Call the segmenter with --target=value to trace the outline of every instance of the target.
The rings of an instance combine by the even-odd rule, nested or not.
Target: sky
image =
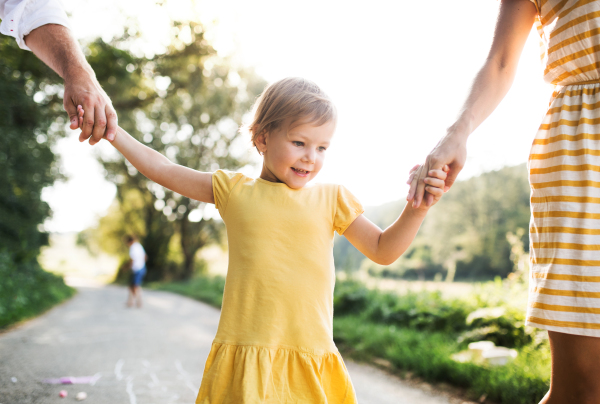
[[[269,82],[289,76],[301,76],[313,80],[329,94],[338,108],[339,116],[337,132],[317,181],[343,184],[366,205],[372,206],[407,197],[408,187],[405,183],[409,169],[415,164],[421,163],[452,123],[465,98],[470,85],[488,52],[500,1],[493,0],[462,0],[458,2],[443,0],[416,1],[378,0],[363,2],[331,0],[308,0],[301,2],[274,0],[221,0],[217,1],[165,0],[162,8],[148,0],[106,1],[62,0],[70,15],[73,32],[83,43],[99,36],[108,40],[134,22],[146,40],[141,50],[147,53],[159,52],[164,43],[170,19],[190,19],[202,22],[208,27],[208,36],[221,56],[228,57],[239,66],[252,67]],[[467,164],[458,179],[464,179],[482,172],[526,162],[531,143],[547,106],[552,88],[543,82],[537,33],[532,32],[526,44],[512,89],[497,109],[469,138]],[[103,169],[95,159],[95,153],[112,153],[112,147],[105,141],[94,147],[77,142],[77,133],[72,133],[55,147],[62,160],[62,169],[71,179],[44,190],[43,196],[55,213],[44,225],[51,232],[79,231],[93,225],[105,213],[115,195],[115,187],[104,179]]]

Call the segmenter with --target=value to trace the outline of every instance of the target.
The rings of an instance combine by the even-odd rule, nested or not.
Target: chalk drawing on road
[[[195,387],[193,383],[189,380],[189,375],[183,368],[180,361],[178,359],[176,362],[175,360],[175,365],[186,385],[193,393],[197,393],[199,388]]]
[[[176,400],[178,400],[180,396],[177,394],[175,394],[169,399],[168,404],[172,404],[173,403],[178,401]]]
[[[155,373],[150,373],[150,378],[153,380],[151,381],[153,382],[149,383],[149,387],[152,387],[160,385],[160,381],[156,375]]]
[[[96,373],[90,380],[89,384],[93,386],[95,385],[98,380],[102,377],[101,373]]]
[[[133,375],[132,377],[131,375],[127,377],[127,383],[126,392],[128,393],[129,397],[130,404],[137,404],[137,400],[134,392],[133,391]]]
[[[124,364],[124,360],[123,359],[119,359],[116,364],[114,372],[117,380],[119,381],[123,379],[122,368]]]

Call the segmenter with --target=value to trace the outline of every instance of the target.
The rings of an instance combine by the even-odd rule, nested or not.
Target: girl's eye
[[[292,143],[296,146],[300,147],[304,145],[304,143],[299,141],[292,141]]]
[[[322,146],[320,148],[319,146],[319,151],[325,151],[326,149],[326,147]]]

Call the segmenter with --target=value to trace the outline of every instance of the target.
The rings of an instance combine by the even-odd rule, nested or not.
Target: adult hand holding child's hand
[[[47,23],[34,29],[24,37],[26,44],[35,54],[39,58],[64,79],[64,90],[63,105],[69,116],[71,129],[82,128],[79,141],[84,141],[88,139],[90,144],[96,144],[103,138],[113,141],[117,128],[117,115],[108,96],[100,85],[92,68],[86,60],[77,42],[67,27],[62,25],[65,21],[60,18],[56,23]],[[54,17],[62,12],[56,10],[57,5],[46,0],[42,6],[50,9],[49,13]],[[77,110],[79,104],[86,110],[83,122],[78,119]]]
[[[88,139],[91,145],[98,143],[103,137],[110,141],[114,140],[118,125],[117,120],[117,115],[108,96],[96,81],[95,77],[83,73],[79,75],[75,75],[70,79],[65,79],[64,107],[70,117],[71,125],[71,129],[76,129],[79,127],[82,131],[79,137],[80,143]],[[77,106],[81,105],[85,111],[85,115],[82,120],[78,115]]]
[[[448,191],[455,181],[458,174],[464,166],[466,159],[467,152],[466,147],[466,137],[459,136],[453,133],[448,133],[436,146],[427,157],[423,165],[413,167],[409,178],[410,184],[410,189],[407,198],[408,201],[413,201],[413,207],[418,208],[424,199],[426,206],[431,206],[433,202],[433,195],[426,188],[426,184],[425,180],[431,170],[444,170],[447,174],[445,181],[444,192]]]
[[[426,207],[430,207],[440,199],[444,192],[445,185],[445,181],[447,181],[447,174],[449,170],[449,166],[445,165],[440,169],[434,169],[427,171],[424,170],[422,165],[417,164],[410,170],[407,182],[409,185],[415,181],[416,176],[420,173],[424,173],[425,178],[423,180],[424,190],[431,198],[431,203],[426,204]]]

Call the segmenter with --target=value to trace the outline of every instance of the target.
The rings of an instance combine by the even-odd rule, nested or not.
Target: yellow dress
[[[529,160],[532,217],[530,226],[531,256],[530,291],[526,325],[563,333],[600,337],[600,0],[532,0],[538,11],[536,26],[542,41],[542,57],[545,81],[556,86],[550,105],[533,143]]]
[[[345,404],[356,403],[355,393],[343,361],[333,341],[332,325],[333,315],[333,293],[335,278],[333,255],[334,230],[341,234],[364,211],[359,202],[342,185],[318,184],[295,190],[282,183],[274,183],[219,170],[212,176],[215,204],[226,224],[229,246],[229,265],[219,326],[206,365],[196,404],[245,403],[276,403]]]

